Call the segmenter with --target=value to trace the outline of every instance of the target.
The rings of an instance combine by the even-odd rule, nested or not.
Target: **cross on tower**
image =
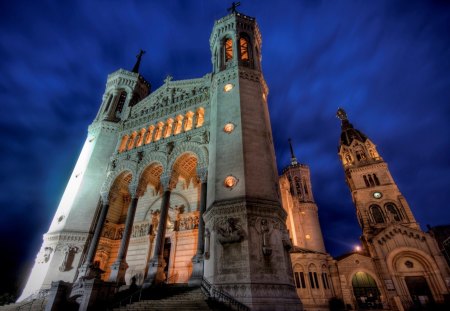
[[[235,13],[237,12],[236,9],[239,5],[240,6],[241,3],[239,2],[232,2],[232,3],[231,7],[227,9],[228,12]]]
[[[139,72],[140,62],[141,64],[141,59],[143,55],[143,54],[147,53],[143,50],[141,48],[140,51],[138,55],[136,55],[137,60],[135,65],[134,66],[132,70],[132,72],[138,73]]]

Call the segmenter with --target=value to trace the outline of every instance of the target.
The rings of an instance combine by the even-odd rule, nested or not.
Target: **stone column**
[[[197,174],[199,178],[201,184],[200,203],[199,220],[198,229],[198,235],[197,250],[196,254],[192,259],[193,267],[192,274],[188,282],[189,286],[196,286],[201,285],[203,277],[203,267],[204,255],[203,257],[204,249],[204,238],[205,224],[203,218],[203,214],[206,209],[207,182],[207,168],[201,168],[197,170]]]
[[[128,209],[126,221],[124,230],[119,249],[116,261],[114,263],[111,267],[111,273],[109,279],[110,282],[114,282],[118,284],[125,284],[125,275],[128,265],[125,260],[129,244],[132,231],[135,214],[138,201],[138,196],[137,192],[134,187],[130,187],[130,192],[132,196],[130,205]]]
[[[99,217],[97,223],[95,227],[94,234],[91,240],[86,258],[83,265],[79,269],[78,279],[85,278],[83,279],[100,278],[100,270],[93,267],[93,262],[100,238],[104,223],[105,222],[109,207],[109,202],[108,193],[101,193],[102,202],[102,206]]]
[[[170,177],[165,176],[161,178],[161,183],[163,187],[164,191],[161,204],[159,222],[154,251],[154,254],[148,265],[148,272],[147,277],[144,283],[144,287],[149,287],[150,285],[157,284],[164,282],[166,278],[164,270],[166,264],[163,257],[165,235],[166,231],[168,213],[170,205],[171,190],[174,186],[173,184],[171,185]]]

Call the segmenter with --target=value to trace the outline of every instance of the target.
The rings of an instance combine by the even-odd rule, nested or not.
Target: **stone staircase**
[[[134,302],[121,307],[117,306],[111,310],[117,311],[122,310],[143,310],[166,311],[170,310],[187,311],[194,311],[211,310],[220,311],[231,310],[225,304],[209,301],[208,301],[199,287],[177,286],[166,286],[159,288],[151,288],[142,292],[140,301]],[[123,301],[126,303],[127,299]]]
[[[14,303],[6,305],[0,306],[0,311],[11,311],[15,310],[26,311],[41,311],[45,310],[45,306],[47,302],[48,301],[44,298],[37,298],[39,299],[34,299],[30,301],[27,301],[18,303]]]

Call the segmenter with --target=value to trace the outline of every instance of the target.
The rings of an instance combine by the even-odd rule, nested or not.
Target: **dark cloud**
[[[340,125],[334,115],[338,106],[345,107],[352,122],[375,142],[421,225],[449,223],[450,211],[445,207],[449,199],[449,179],[450,85],[450,7],[447,1],[303,1],[243,1],[241,11],[258,18],[263,38],[263,70],[270,89],[269,106],[279,169],[289,164],[288,137],[293,139],[298,159],[310,166],[315,197],[317,202],[327,249],[335,256],[350,250],[358,240],[360,231],[337,153]],[[178,79],[201,77],[211,70],[209,37],[215,20],[227,13],[222,1],[176,1],[90,1],[72,2],[50,1],[10,1],[1,3],[0,36],[0,128],[2,146],[0,178],[2,216],[0,220],[0,236],[7,251],[1,258],[5,272],[4,279],[17,288],[33,261],[58,203],[85,138],[87,127],[95,116],[103,93],[107,75],[119,68],[132,69],[139,47],[147,50],[140,70],[156,90],[168,73]],[[0,291],[12,288],[4,281]]]

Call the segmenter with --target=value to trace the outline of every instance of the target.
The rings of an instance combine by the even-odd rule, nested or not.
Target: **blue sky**
[[[269,87],[269,105],[279,170],[289,163],[288,137],[292,138],[298,160],[310,166],[313,186],[327,249],[333,256],[348,251],[358,242],[360,231],[337,152],[340,124],[334,113],[340,105],[345,108],[352,123],[375,142],[421,226],[450,223],[450,178],[449,144],[450,122],[450,6],[448,1],[365,1],[359,0],[243,1],[239,11],[257,18],[263,37],[263,71]],[[108,74],[120,68],[131,69],[139,48],[146,50],[140,71],[156,90],[168,73],[176,79],[197,78],[211,71],[209,37],[214,20],[225,15],[228,2],[216,1],[161,1],[2,1],[0,27],[0,130],[2,146],[0,175],[1,191],[0,240],[5,251],[1,258],[4,276],[10,285],[2,285],[1,291],[17,288],[28,273],[55,211],[92,121],[100,104]]]

